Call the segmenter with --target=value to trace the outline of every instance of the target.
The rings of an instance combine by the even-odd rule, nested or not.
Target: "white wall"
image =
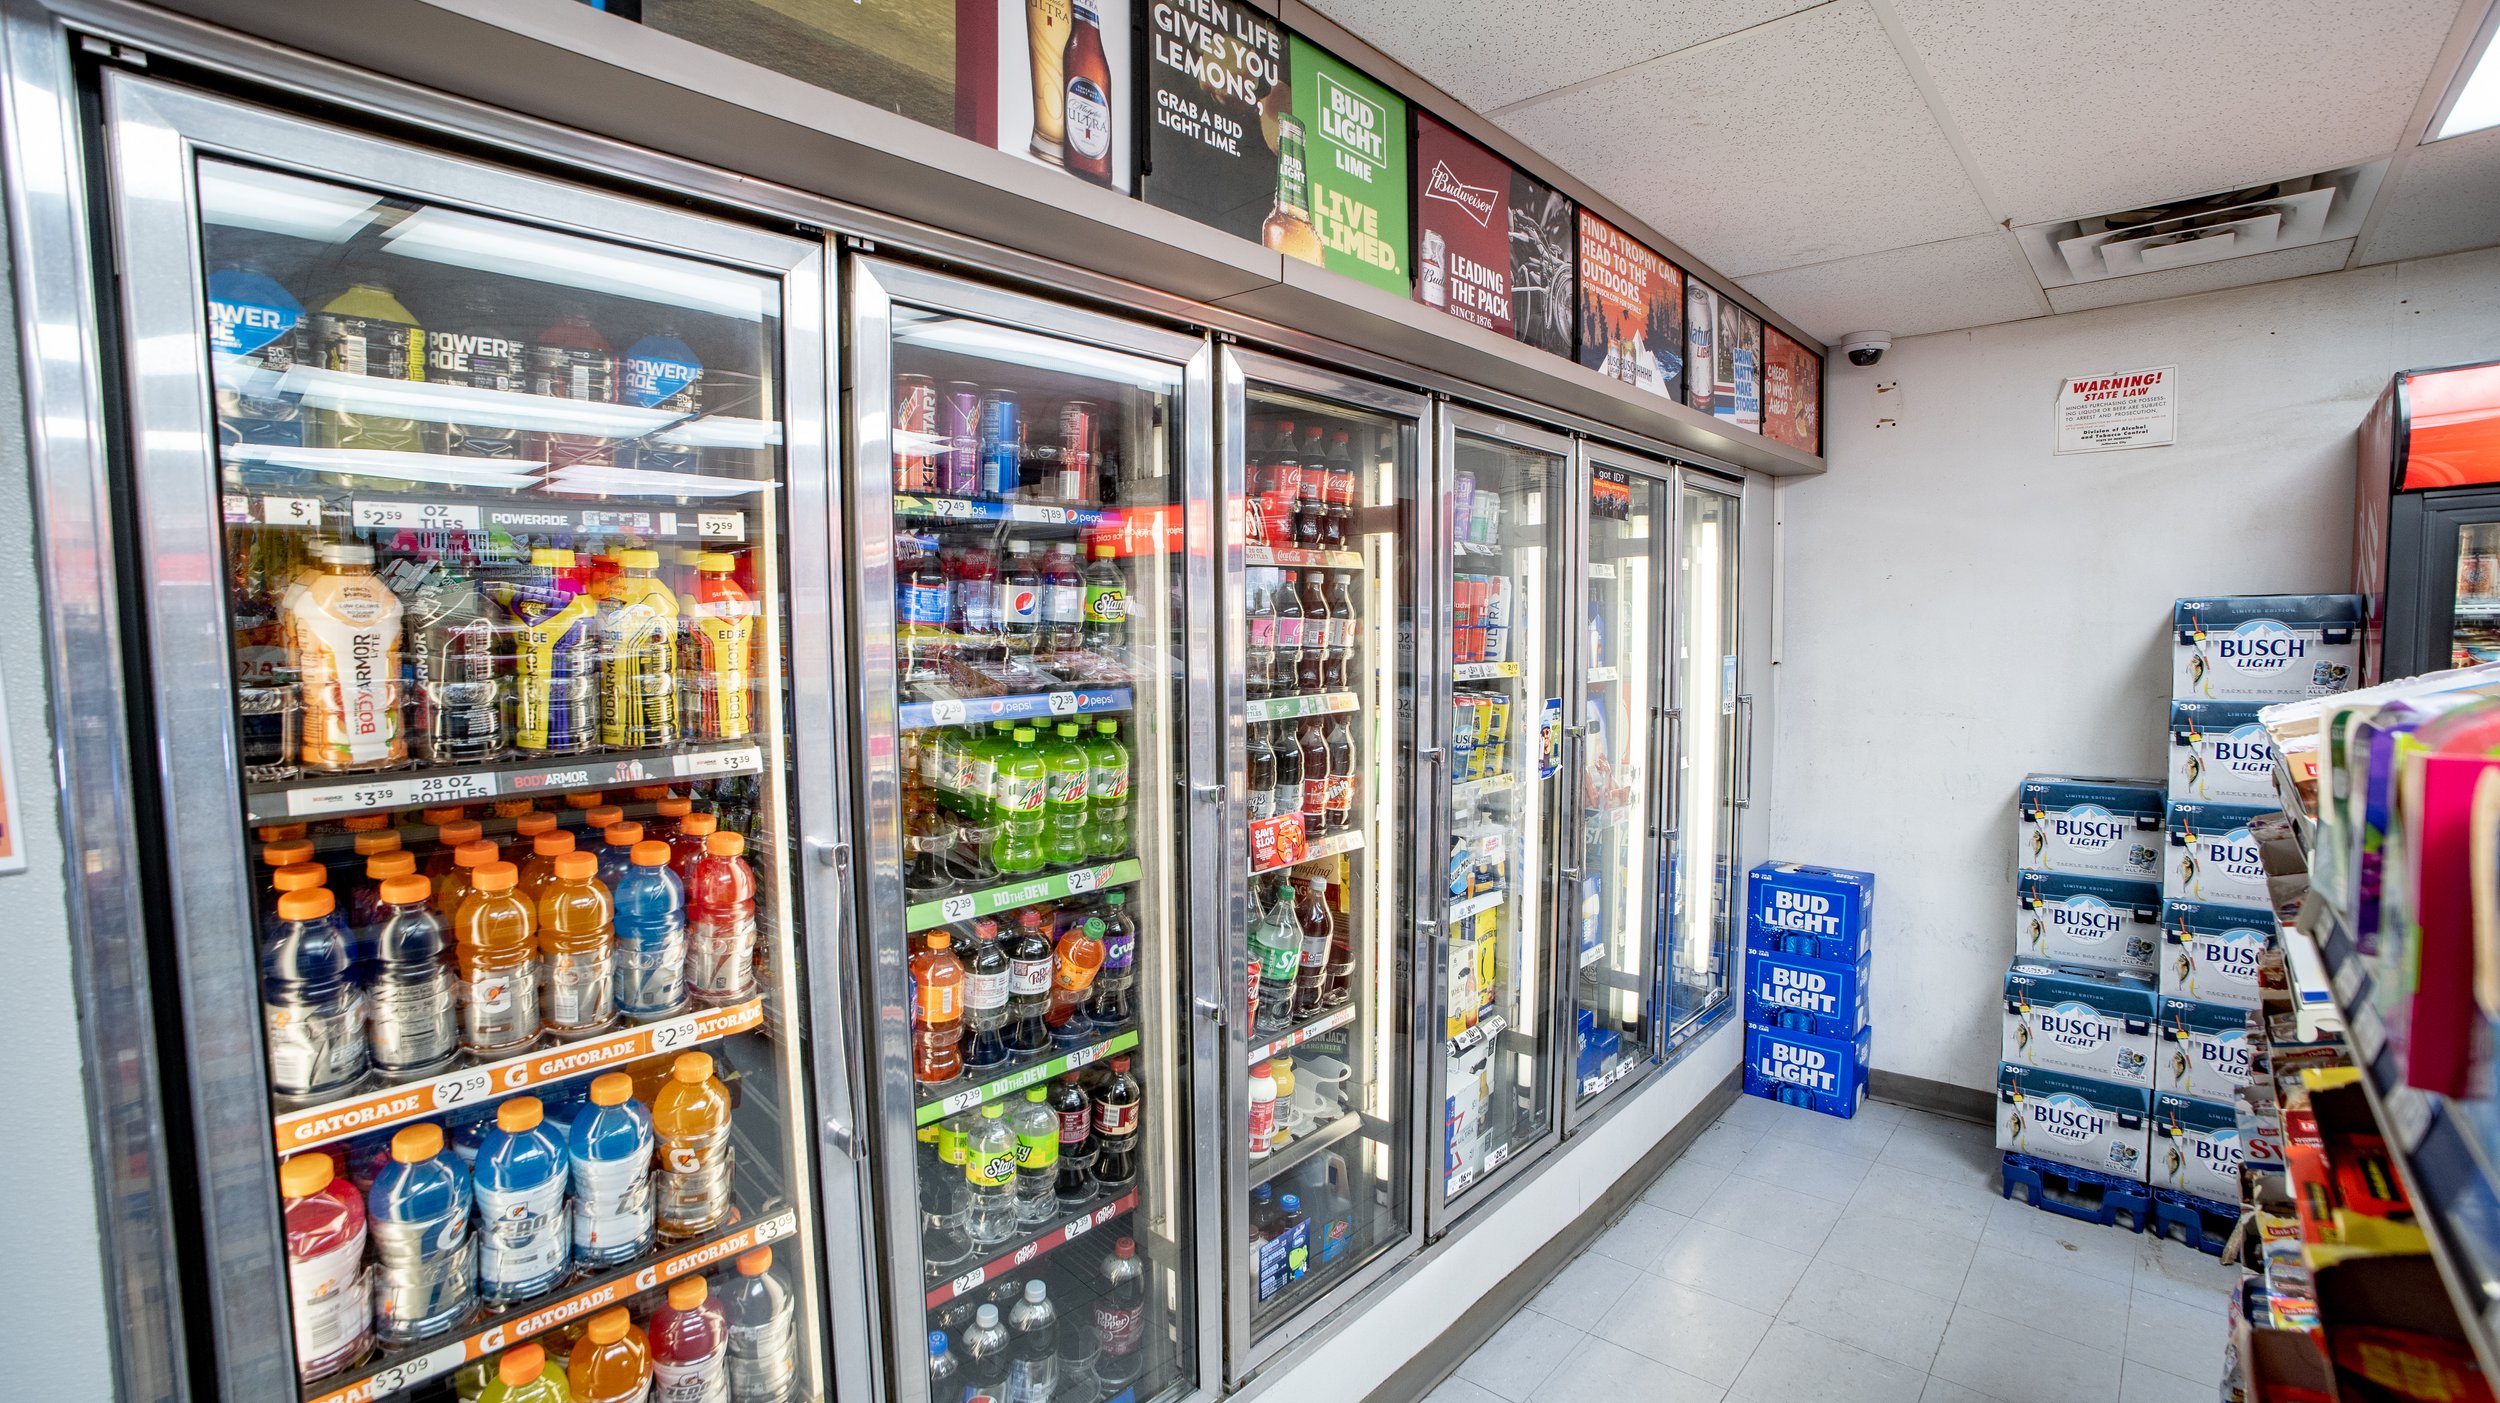
[[[1776,856],[1876,872],[1873,1063],[1877,1068],[1974,1088],[1994,1085],[2001,972],[2011,956],[2015,787],[2027,771],[2160,775],[2167,710],[2166,631],[2172,599],[2186,594],[2327,591],[2348,588],[2354,427],[2395,370],[2500,357],[2500,249],[2190,297],[1905,339],[1871,372],[1835,359],[1827,371],[1828,476],[1783,486],[1778,497],[1784,540],[1776,763],[1769,809]],[[2060,458],[2051,453],[2053,400],[2062,377],[2177,364],[2181,412],[2177,446]],[[1874,428],[1873,384],[1901,385],[1898,428]]]

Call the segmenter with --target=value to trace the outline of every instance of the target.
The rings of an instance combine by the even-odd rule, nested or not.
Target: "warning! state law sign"
[[[2177,411],[2176,366],[2068,378],[2061,385],[2057,402],[2057,454],[2090,453],[2175,444]]]

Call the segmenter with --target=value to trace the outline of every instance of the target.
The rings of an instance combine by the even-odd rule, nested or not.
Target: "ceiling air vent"
[[[2358,166],[2085,217],[2020,227],[2014,230],[2044,290],[2279,251],[2354,237],[2388,164],[2382,160]]]

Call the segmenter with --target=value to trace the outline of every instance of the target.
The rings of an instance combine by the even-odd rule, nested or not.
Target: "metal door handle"
[[[1751,694],[1739,693],[1736,699],[1741,715],[1739,726],[1739,754],[1741,758],[1737,772],[1738,792],[1731,802],[1736,808],[1749,808],[1753,799],[1752,764],[1754,751],[1753,740],[1754,699]]]
[[[1418,758],[1430,764],[1439,765],[1444,758],[1444,751],[1442,747],[1436,746],[1419,747],[1416,753]]]
[[[850,1124],[837,1117],[827,1117],[822,1124],[822,1138],[827,1147],[836,1154],[856,1159],[859,1146],[858,1138]]]
[[[1224,1020],[1224,1003],[1200,996],[1194,999],[1195,1012],[1202,1018],[1221,1027]]]

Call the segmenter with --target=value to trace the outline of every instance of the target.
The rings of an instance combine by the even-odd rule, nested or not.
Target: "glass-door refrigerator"
[[[1196,983],[1220,898],[1214,632],[1211,350],[1202,339],[1098,316],[878,259],[852,261],[847,402],[859,472],[853,510],[864,829],[864,972],[875,1003],[876,1135],[893,1398],[954,1403],[966,1393],[1073,1403],[1150,1399],[1210,1386],[1222,1349],[1199,1224],[1215,1220],[1215,1167],[1198,1153],[1217,1088],[1215,1002]]]
[[[839,893],[797,854],[840,845],[832,716],[822,244],[439,154],[119,73],[102,88],[130,436],[125,501],[155,752],[167,984],[178,991],[207,1260],[202,1287],[220,1397],[314,1402],[464,1396],[569,1372],[577,1388],[783,1399],[830,1397],[829,1317],[862,1339],[844,1057],[834,970],[811,949],[839,932]]]
[[[1663,1044],[1660,987],[1666,873],[1661,827],[1668,807],[1660,749],[1667,720],[1665,666],[1676,549],[1672,469],[1584,442],[1578,498],[1581,596],[1576,609],[1578,752],[1577,794],[1562,796],[1566,810],[1576,816],[1568,864],[1580,877],[1562,890],[1573,1025],[1565,1128],[1575,1128],[1658,1066]]]
[[[1428,1227],[1435,1236],[1555,1141],[1561,1075],[1559,891],[1580,892],[1580,873],[1566,865],[1571,836],[1563,821],[1581,728],[1565,721],[1575,624],[1567,620],[1575,459],[1568,438],[1512,421],[1453,407],[1442,414],[1435,494],[1442,519],[1425,637],[1439,651],[1422,755],[1438,763],[1427,912],[1417,923],[1430,942],[1420,973],[1431,990],[1431,1102],[1440,1112],[1436,1168],[1428,1176]]]
[[[1664,1031],[1668,1052],[1710,1026],[1727,1009],[1739,904],[1738,822],[1751,800],[1753,697],[1743,689],[1739,627],[1741,485],[1686,468],[1676,481],[1675,564],[1668,698],[1672,725],[1664,757],[1674,779],[1667,792],[1668,872]]]
[[[2357,435],[2353,587],[2364,606],[2360,685],[2500,659],[2500,362],[2398,373],[2364,418]]]
[[[1418,678],[1415,623],[1420,585],[1419,451],[1427,402],[1422,396],[1229,348],[1221,364],[1227,522],[1223,632],[1226,657],[1227,808],[1224,1085],[1227,1344],[1233,1377],[1246,1374],[1420,1243],[1416,1028],[1408,933],[1423,890],[1414,841],[1420,782],[1411,763]]]

